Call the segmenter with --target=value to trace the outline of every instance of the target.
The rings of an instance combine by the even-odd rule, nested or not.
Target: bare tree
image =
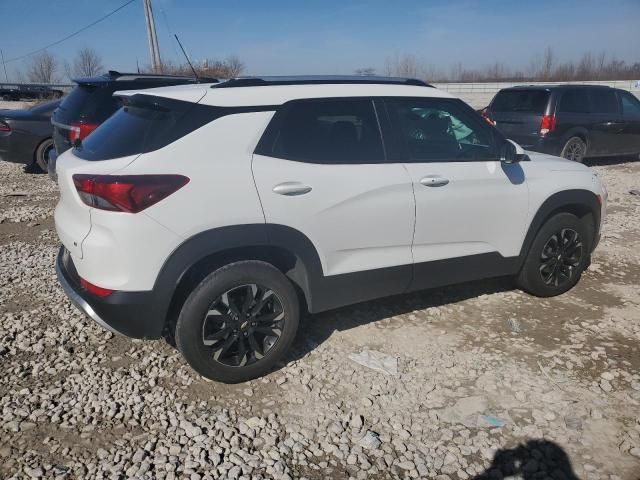
[[[223,60],[217,60],[207,59],[201,62],[193,62],[194,69],[199,76],[218,78],[233,78],[241,75],[245,68],[244,64],[237,56],[231,56]],[[176,64],[170,61],[164,61],[161,67],[162,73],[181,75],[194,75],[188,63]],[[151,71],[147,67],[145,71]]]
[[[397,54],[393,57],[387,57],[385,64],[385,70],[388,76],[417,77],[421,76],[420,66],[415,56],[411,55],[399,55]]]
[[[76,56],[71,64],[65,62],[65,69],[69,78],[80,77],[89,77],[101,74],[104,70],[101,57],[93,48],[85,47],[78,51]]]
[[[555,59],[553,51],[551,47],[547,47],[543,55],[542,60],[542,76],[541,74],[543,80],[550,80],[552,75],[554,64],[554,59]]]
[[[55,56],[45,51],[31,58],[27,66],[27,72],[26,74],[28,81],[38,83],[54,83],[59,80],[58,71],[58,62]]]
[[[245,69],[244,63],[236,56],[230,56],[222,63],[226,69],[228,73],[229,78],[238,76],[242,74]]]

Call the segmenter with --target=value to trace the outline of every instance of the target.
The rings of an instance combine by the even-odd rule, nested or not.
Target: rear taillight
[[[94,130],[98,127],[98,124],[77,122],[72,122],[70,128],[68,136],[70,142],[72,143],[76,140],[83,140]]]
[[[0,132],[4,132],[6,133],[11,132],[11,127],[6,123],[2,121],[0,121]]]
[[[540,134],[545,135],[549,133],[554,131],[556,127],[556,119],[555,115],[543,115],[540,126]]]
[[[189,178],[179,175],[98,175],[74,174],[73,180],[80,197],[85,204],[98,209],[120,212],[137,213],[151,206],[172,194],[189,182]]]
[[[115,291],[97,286],[81,278],[80,279],[80,284],[83,289],[88,292],[97,297],[104,298],[112,294]]]

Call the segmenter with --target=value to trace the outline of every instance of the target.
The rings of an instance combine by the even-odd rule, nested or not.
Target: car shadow
[[[531,440],[512,449],[502,449],[497,451],[490,466],[482,473],[473,478],[473,480],[494,480],[506,477],[517,476],[524,480],[531,480],[543,478],[549,478],[567,480],[579,480],[574,471],[568,456],[564,449],[557,444],[547,440]]]
[[[296,339],[288,354],[275,369],[276,371],[291,362],[302,358],[317,348],[331,336],[335,331],[344,331],[392,317],[432,307],[438,307],[455,303],[483,295],[507,291],[514,289],[512,277],[499,277],[426,290],[373,300],[317,314],[303,314]]]

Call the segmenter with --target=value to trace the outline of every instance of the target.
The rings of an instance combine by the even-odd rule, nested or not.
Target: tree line
[[[431,64],[422,63],[415,56],[397,54],[386,59],[383,72],[387,75],[419,78],[435,83],[458,82],[494,82],[547,81],[551,82],[601,80],[640,80],[640,61],[630,64],[609,55],[605,52],[586,52],[576,61],[560,61],[551,47],[547,47],[542,53],[532,56],[527,66],[523,68],[513,68],[501,62],[496,62],[480,68],[471,68],[461,63],[454,64],[448,71]],[[361,74],[375,74],[375,68],[366,68],[355,71]]]
[[[24,70],[19,70],[15,75],[17,82],[28,82],[48,84],[61,83],[77,78],[95,76],[105,73],[107,69],[100,54],[92,48],[86,47],[79,50],[71,61],[61,61],[53,54],[46,51],[32,57],[27,61]],[[219,78],[231,78],[241,75],[245,69],[245,65],[238,57],[230,56],[223,60],[209,59],[200,62],[196,62],[193,66],[199,76]],[[193,75],[191,68],[187,62],[182,64],[169,61],[163,61],[160,73],[179,75]],[[151,67],[145,65],[138,69],[138,73],[153,73]]]
[[[448,69],[422,62],[414,55],[396,55],[386,58],[381,74],[417,78],[436,83],[455,82],[546,81],[629,80],[640,80],[640,62],[627,63],[603,52],[598,53],[586,52],[576,61],[560,61],[549,46],[542,53],[532,56],[527,66],[523,68],[513,68],[501,62],[496,62],[480,68],[471,68],[459,62]],[[53,54],[46,51],[32,57],[23,69],[16,74],[18,82],[51,83],[59,83],[75,78],[99,75],[106,71],[102,58],[96,50],[86,47],[79,50],[71,61],[61,61]],[[243,74],[246,68],[244,63],[237,57],[231,56],[224,59],[208,59],[194,63],[193,67],[199,76],[218,78],[233,78]],[[193,75],[190,64],[164,61],[161,66],[161,73],[181,75]],[[368,67],[355,70],[356,75],[373,75],[379,73],[375,67]],[[140,73],[152,73],[149,65],[138,69]]]

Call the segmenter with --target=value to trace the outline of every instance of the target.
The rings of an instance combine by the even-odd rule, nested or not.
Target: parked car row
[[[636,154],[640,154],[640,100],[628,91],[603,86],[577,85],[561,85],[557,86],[521,86],[500,90],[482,114],[506,136],[519,143],[525,149],[559,156],[580,162],[586,157]]]
[[[608,193],[595,173],[580,163],[524,150],[460,100],[419,80],[377,77],[265,77],[233,79],[224,82],[117,92],[111,108],[122,105],[110,118],[80,117],[79,112],[98,110],[101,104],[79,96],[102,91],[98,82],[83,82],[54,114],[56,147],[63,151],[56,166],[61,195],[54,218],[62,245],[55,268],[64,291],[80,310],[106,329],[136,338],[169,338],[198,373],[218,381],[237,382],[263,375],[284,357],[295,336],[301,312],[315,313],[380,297],[495,276],[511,276],[522,290],[543,297],[561,294],[576,285],[597,244]],[[557,121],[545,120],[545,135],[558,130]],[[552,115],[546,105],[540,115]]]
[[[33,100],[52,99],[56,99],[61,98],[65,93],[61,90],[52,88],[45,85],[28,85],[6,84],[0,84],[0,100],[7,101]]]

